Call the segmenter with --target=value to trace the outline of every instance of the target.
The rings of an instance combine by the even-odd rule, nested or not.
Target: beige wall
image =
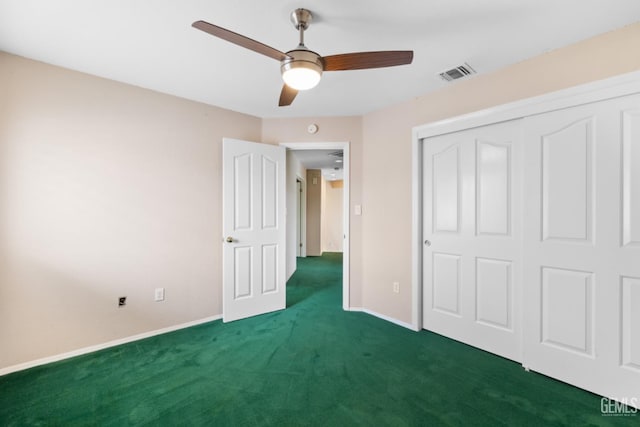
[[[10,55],[0,52],[0,344],[0,369],[129,336],[221,314],[221,245],[217,244],[221,237],[221,139],[226,137],[269,142],[350,142],[352,155],[352,201],[360,204],[362,131],[360,117],[297,119],[262,119],[196,103]],[[360,267],[360,222],[353,221],[351,305],[361,306]],[[166,287],[166,302],[152,302],[155,287]],[[313,136],[305,131],[309,122],[316,122],[321,130]],[[117,309],[118,296],[128,296],[127,308]]]
[[[344,236],[343,229],[343,190],[342,181],[324,181],[324,194],[322,202],[322,252],[342,252]]]
[[[297,254],[298,248],[297,235],[298,221],[297,216],[298,200],[300,196],[297,187],[297,181],[298,177],[302,178],[306,183],[306,169],[291,151],[287,151],[286,159],[287,163],[286,180],[287,214],[286,235],[286,276],[288,280],[295,271],[297,267]],[[303,207],[303,214],[306,209]]]
[[[322,253],[321,241],[322,231],[321,227],[322,223],[322,181],[321,171],[316,169],[307,169],[306,184],[307,191],[306,204],[306,256],[320,256]]]
[[[373,311],[409,323],[411,319],[411,298],[410,291],[411,269],[411,136],[412,127],[525,98],[633,71],[640,70],[640,23],[638,23],[522,62],[487,75],[478,76],[452,84],[443,90],[414,100],[365,115],[363,119],[362,200],[363,204],[362,229],[362,257],[363,306]],[[392,292],[392,281],[399,281],[401,289],[399,295]],[[384,175],[379,172],[384,166]]]
[[[259,141],[261,134],[261,119],[224,110],[0,53],[0,368],[218,314],[221,308],[221,137],[225,136]],[[166,287],[166,302],[152,302],[155,287]],[[128,306],[118,309],[117,297],[128,296]]]

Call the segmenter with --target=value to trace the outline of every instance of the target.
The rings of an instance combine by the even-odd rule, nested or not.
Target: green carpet
[[[362,313],[344,312],[341,307],[341,254],[326,254],[322,257],[299,259],[299,268],[287,285],[287,310],[227,324],[217,321],[44,366],[0,377],[0,426],[47,425],[134,425],[291,426],[305,425],[320,426],[448,426],[640,425],[640,414],[630,417],[605,417],[600,414],[600,397],[534,373],[526,373],[520,365],[426,331],[417,333]]]

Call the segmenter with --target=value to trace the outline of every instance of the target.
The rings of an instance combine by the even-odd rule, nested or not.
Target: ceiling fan
[[[280,61],[281,65],[281,72],[284,82],[279,101],[279,106],[287,106],[291,104],[299,91],[314,88],[319,82],[323,71],[339,71],[368,69],[410,64],[413,58],[413,51],[385,51],[361,52],[333,55],[323,57],[307,48],[304,44],[304,31],[308,28],[312,18],[312,13],[306,9],[298,8],[291,13],[291,20],[294,26],[299,32],[300,39],[297,47],[285,53],[257,41],[223,28],[201,20],[193,23],[193,27],[212,35]]]

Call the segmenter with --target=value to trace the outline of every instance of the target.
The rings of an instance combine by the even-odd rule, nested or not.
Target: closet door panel
[[[423,159],[424,166],[423,223],[425,244],[423,254],[423,324],[425,328],[513,360],[521,361],[521,331],[518,305],[520,300],[521,184],[521,141],[519,120],[434,137],[424,140]]]
[[[640,250],[635,232],[640,216],[636,214],[640,192],[636,183],[640,166],[640,96],[634,95],[555,111],[526,118],[523,122],[525,164],[524,247],[524,331],[523,364],[531,369],[602,395],[620,399],[640,396],[640,372],[636,363],[639,359],[640,328],[636,328],[639,305],[632,309],[633,304],[639,302]]]

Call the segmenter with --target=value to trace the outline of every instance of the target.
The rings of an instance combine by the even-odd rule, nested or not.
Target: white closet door
[[[521,239],[520,224],[521,147],[519,121],[512,121],[425,139],[423,149],[424,176],[423,181],[423,239],[425,243],[423,254],[423,327],[427,329],[508,358],[521,361],[521,332],[517,306],[520,300]]]
[[[525,311],[523,364],[534,370],[599,394],[620,399],[640,398],[640,96],[630,96],[537,115],[524,119],[525,151],[525,190],[524,303]]]

